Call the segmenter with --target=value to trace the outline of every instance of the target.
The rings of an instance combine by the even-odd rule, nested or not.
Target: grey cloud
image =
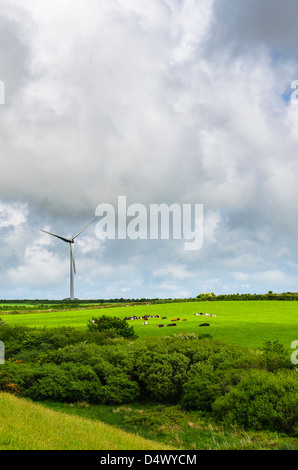
[[[213,21],[212,28],[208,39],[210,48],[209,50],[225,51],[227,54],[232,53],[239,54],[248,52],[253,53],[256,47],[265,47],[270,49],[277,54],[284,54],[288,57],[292,55],[297,56],[297,24],[298,6],[295,0],[276,1],[266,0],[251,0],[235,1],[215,0],[213,12]]]
[[[16,98],[8,106],[0,108],[1,156],[0,199],[11,207],[12,202],[27,203],[26,221],[18,228],[0,226],[1,234],[8,235],[3,276],[9,266],[11,284],[21,282],[28,291],[25,273],[29,268],[31,282],[41,289],[42,263],[50,269],[43,281],[49,292],[61,292],[60,285],[54,288],[56,272],[66,263],[66,292],[68,256],[63,246],[44,241],[40,236],[40,227],[65,235],[74,233],[92,218],[97,205],[104,202],[116,205],[118,195],[126,195],[129,203],[204,203],[207,236],[202,250],[186,254],[181,241],[110,241],[99,243],[92,230],[88,235],[92,249],[86,249],[87,238],[78,245],[78,257],[81,261],[82,291],[92,293],[131,292],[128,296],[156,294],[161,284],[165,293],[228,289],[233,285],[248,285],[247,273],[252,273],[251,290],[258,286],[253,272],[288,270],[289,282],[294,282],[288,260],[297,258],[293,249],[298,230],[295,214],[296,188],[296,111],[280,95],[298,71],[292,47],[298,42],[294,26],[296,6],[293,2],[242,1],[230,2],[205,0],[199,3],[154,1],[149,6],[136,2],[83,2],[73,0],[67,3],[51,2],[45,11],[36,2],[27,2],[22,13],[16,0],[9,8],[9,20],[3,17],[0,39],[8,46],[0,62]],[[36,272],[29,256],[25,257],[12,245],[17,233],[23,235],[24,248],[37,261]],[[282,266],[279,254],[283,250],[287,257]],[[280,59],[272,58],[272,50],[279,50]]]

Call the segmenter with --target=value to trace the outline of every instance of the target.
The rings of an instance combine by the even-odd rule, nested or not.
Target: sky
[[[69,245],[44,233],[41,229],[66,237],[72,236],[94,219],[98,205],[109,204],[118,213],[117,198],[126,196],[127,206],[138,203],[148,211],[151,204],[203,206],[203,244],[198,250],[185,250],[185,239],[140,239],[99,237],[97,221],[75,239],[75,297],[82,299],[139,298],[189,298],[204,292],[219,294],[239,293],[298,292],[298,106],[293,82],[298,79],[298,3],[294,0],[151,0],[0,0],[0,79],[3,86],[0,107],[0,299],[61,299],[69,297]]]

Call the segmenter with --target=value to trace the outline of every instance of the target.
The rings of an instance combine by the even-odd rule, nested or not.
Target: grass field
[[[121,318],[132,316],[159,315],[161,318],[150,318],[147,325],[142,325],[143,320],[130,320],[129,324],[133,326],[136,333],[139,337],[150,336],[163,336],[181,332],[194,332],[195,334],[208,333],[214,338],[223,340],[233,344],[239,344],[254,348],[261,347],[265,341],[272,341],[277,340],[287,348],[290,348],[291,343],[298,338],[298,302],[290,301],[213,301],[211,302],[191,302],[117,307],[101,309],[85,309],[57,311],[48,311],[32,313],[15,314],[1,313],[1,317],[11,325],[19,324],[35,327],[54,327],[64,325],[71,326],[81,329],[86,328],[87,322],[93,317],[104,315],[115,316]],[[167,327],[166,325],[177,317],[181,318],[176,327]],[[214,317],[194,316],[197,311],[217,315]],[[199,327],[199,323],[209,323],[210,327]],[[157,329],[157,325],[163,323],[165,327]],[[161,320],[162,316],[167,316],[167,320]],[[181,321],[186,317],[187,321]]]
[[[88,450],[165,450],[174,448],[151,440],[147,440],[135,434],[131,434],[98,421],[91,420],[54,411],[39,405],[6,393],[0,393],[0,450],[20,449],[25,450],[69,450],[73,449]]]
[[[37,404],[22,398],[0,392],[0,450],[17,449],[36,449],[125,450],[148,450],[167,449],[168,444],[178,449],[297,449],[297,438],[264,431],[257,432],[247,431],[232,427],[227,429],[210,421],[196,412],[187,413],[177,406],[171,407],[153,404],[146,405],[141,409],[138,403],[135,407],[121,406],[91,405],[84,403]],[[103,315],[114,316],[122,319],[132,316],[142,317],[146,315],[157,316],[160,318],[148,318],[148,325],[143,325],[144,319],[128,320],[140,338],[156,336],[160,337],[185,332],[199,334],[208,333],[215,339],[253,348],[262,347],[265,342],[277,340],[288,349],[293,341],[298,340],[298,303],[294,301],[213,301],[209,302],[190,302],[102,308],[81,308],[69,310],[29,311],[25,313],[16,313],[0,312],[0,317],[10,325],[25,325],[39,328],[48,327],[71,326],[82,330],[87,328],[87,322],[93,318]],[[196,316],[197,311],[216,315],[215,317]],[[176,318],[180,318],[175,327],[166,327]],[[210,323],[208,327],[199,327],[204,322]],[[161,323],[165,324],[165,328],[156,328]]]

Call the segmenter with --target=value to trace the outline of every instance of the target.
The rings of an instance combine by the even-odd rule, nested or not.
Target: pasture
[[[277,340],[287,348],[290,348],[291,343],[298,338],[298,302],[294,301],[212,301],[210,302],[185,302],[162,304],[127,306],[94,309],[90,308],[73,310],[49,311],[12,314],[1,312],[1,318],[11,325],[19,324],[34,327],[55,327],[64,325],[81,329],[85,329],[89,320],[102,315],[114,316],[121,319],[134,316],[139,319],[127,320],[140,338],[147,336],[155,336],[160,337],[185,332],[199,334],[208,334],[215,338],[234,344],[256,348],[260,347],[267,341],[273,341]],[[197,312],[208,313],[210,316],[195,316]],[[143,325],[145,315],[152,316],[146,320],[147,324]],[[199,327],[203,323],[208,323],[208,326]],[[176,323],[176,326],[166,326],[171,323]],[[164,327],[158,328],[161,323]],[[181,319],[173,322],[177,318]]]

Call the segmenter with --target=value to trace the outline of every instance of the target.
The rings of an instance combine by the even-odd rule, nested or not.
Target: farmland
[[[212,302],[191,302],[164,304],[127,306],[107,308],[84,308],[72,310],[32,312],[15,314],[1,312],[0,316],[11,325],[25,325],[39,328],[45,326],[49,327],[70,326],[80,329],[85,329],[88,321],[92,318],[103,314],[123,318],[133,316],[142,317],[146,315],[157,316],[161,318],[149,318],[148,325],[142,325],[143,320],[129,320],[139,338],[147,336],[164,336],[180,332],[192,332],[196,334],[209,333],[213,338],[240,345],[257,348],[261,346],[266,341],[272,341],[279,340],[285,347],[289,348],[292,342],[298,338],[298,303],[290,301],[214,301]],[[216,315],[216,317],[195,316],[196,311]],[[180,318],[175,328],[165,326],[172,321],[170,320]],[[203,322],[209,323],[210,327],[198,327]],[[164,324],[165,328],[157,328],[157,324]],[[168,319],[162,320],[162,316]]]
[[[4,426],[0,441],[0,449],[43,448],[43,437],[39,433],[39,426],[48,428],[47,448],[108,448],[154,448],[157,440],[163,448],[194,449],[297,449],[297,400],[298,392],[297,374],[290,358],[292,342],[298,339],[297,320],[298,305],[296,301],[216,301],[161,303],[141,303],[93,306],[89,305],[42,305],[7,305],[0,312],[0,338],[5,344],[5,364],[0,366],[0,414]],[[85,428],[109,435],[109,442],[103,445],[94,434],[92,442],[84,440]],[[106,330],[99,329],[102,321],[111,322],[112,318],[118,319]],[[129,330],[130,336],[117,332],[117,322]],[[23,424],[16,418],[20,414],[27,417]],[[54,431],[55,423],[59,423],[59,434]],[[36,436],[35,440],[26,439],[27,435]],[[73,434],[67,423],[73,423]],[[142,440],[152,439],[151,444]],[[206,322],[210,326],[199,326]]]

